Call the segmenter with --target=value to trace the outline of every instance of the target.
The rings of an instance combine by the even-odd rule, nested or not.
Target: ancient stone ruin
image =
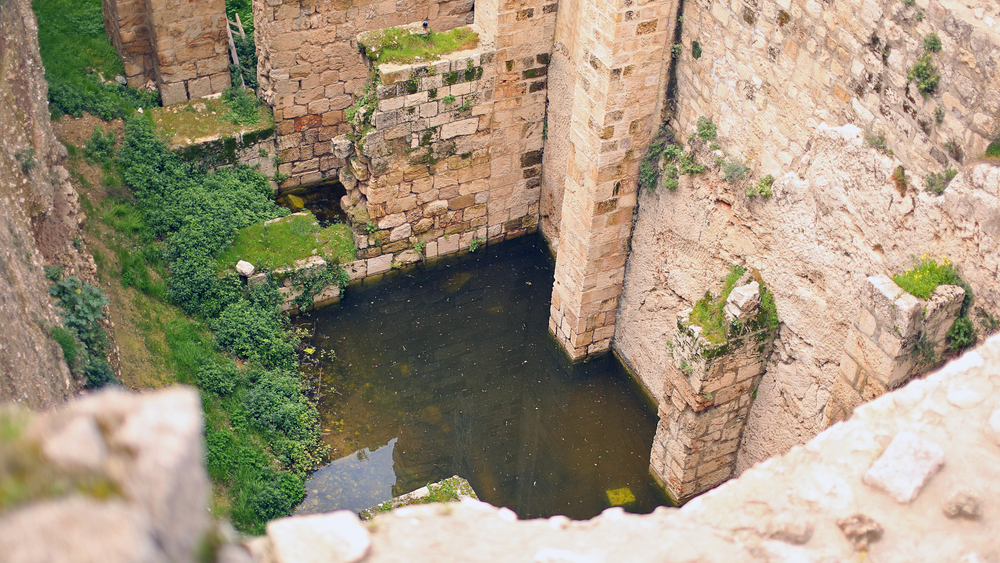
[[[273,128],[234,150],[234,160],[270,163],[276,197],[301,196],[335,183],[355,241],[355,259],[342,264],[352,281],[539,231],[556,257],[548,325],[554,339],[572,362],[614,352],[657,406],[660,420],[650,454],[650,472],[683,507],[633,517],[613,508],[591,522],[517,521],[512,512],[470,500],[451,506],[402,507],[365,528],[351,513],[273,521],[264,537],[240,539],[209,527],[197,395],[177,388],[145,396],[103,393],[47,414],[1,413],[20,428],[17,454],[83,491],[0,515],[0,550],[16,560],[73,559],[113,544],[121,560],[190,560],[208,533],[225,561],[308,561],[320,551],[346,561],[391,561],[426,552],[461,559],[572,561],[619,559],[736,561],[852,559],[989,561],[997,555],[995,499],[1000,441],[1000,340],[984,338],[1000,313],[1000,167],[988,152],[1000,142],[1000,11],[981,0],[817,0],[473,1],[254,0],[259,95],[273,113]],[[85,222],[48,119],[35,19],[26,0],[0,3],[0,124],[4,140],[0,158],[0,319],[10,328],[0,340],[1,399],[44,408],[66,401],[76,391],[64,359],[43,328],[59,319],[47,296],[43,264],[72,255],[74,273],[96,275],[94,259],[68,249]],[[231,86],[224,0],[103,0],[104,24],[132,86],[157,88],[165,106],[216,95]],[[422,31],[424,21],[437,32],[467,26],[479,36],[477,46],[430,61],[376,64],[364,52],[368,34],[394,28]],[[906,293],[890,279],[924,254],[950,258],[966,286],[939,285],[927,300]],[[948,333],[958,317],[978,323],[981,346],[935,370],[953,350]],[[330,286],[301,309],[336,301],[340,290]],[[68,522],[60,543],[41,524],[57,518]],[[317,256],[278,274],[327,267]],[[956,171],[947,188],[931,189],[933,174]],[[260,273],[241,263],[239,275],[259,282]],[[298,291],[285,282],[286,311]],[[740,269],[719,293],[719,280]]]

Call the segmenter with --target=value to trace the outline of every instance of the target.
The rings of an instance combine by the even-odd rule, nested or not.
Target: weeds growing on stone
[[[941,195],[958,172],[953,169],[949,168],[939,173],[930,173],[924,177],[925,190],[936,195]]]
[[[901,196],[905,195],[908,185],[904,166],[897,166],[894,170],[891,177],[894,184]]]
[[[903,273],[892,277],[893,281],[905,291],[920,299],[928,299],[933,291],[940,285],[946,284],[955,285],[962,285],[960,277],[947,257],[942,258],[939,262],[925,255],[915,263],[913,268]]]
[[[700,116],[696,123],[696,128],[698,136],[702,141],[707,142],[714,141],[717,137],[717,127],[710,119],[704,116]]]
[[[936,32],[932,32],[924,37],[923,42],[925,53],[936,53],[942,51],[942,42]]]
[[[870,128],[866,127],[863,132],[863,137],[866,145],[877,150],[883,154],[892,155],[892,151],[888,147],[886,138],[884,132],[880,130],[873,130]]]
[[[766,199],[772,197],[773,193],[772,187],[773,185],[774,179],[772,175],[768,174],[759,180],[757,183],[749,185],[745,190],[746,196],[752,198],[758,195]]]
[[[941,76],[937,68],[931,60],[931,53],[925,52],[914,64],[909,70],[907,74],[908,81],[915,82],[917,89],[925,98],[934,93]]]
[[[710,292],[706,292],[705,296],[694,305],[690,318],[691,322],[703,328],[702,336],[709,341],[718,344],[726,341],[728,334],[728,328],[723,310],[727,299],[738,280],[742,277],[746,270],[743,266],[733,265],[724,280],[722,289],[716,299]]]
[[[1000,140],[995,140],[990,142],[984,154],[984,157],[994,159],[1000,159]]]

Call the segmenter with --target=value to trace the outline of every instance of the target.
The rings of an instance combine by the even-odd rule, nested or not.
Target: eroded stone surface
[[[332,513],[280,519],[270,522],[267,527],[267,535],[271,542],[278,563],[351,563],[361,560],[370,549],[371,539],[368,532],[355,513],[347,511],[338,511]]]
[[[910,432],[904,431],[896,435],[885,451],[872,465],[864,475],[864,483],[883,490],[900,503],[909,502],[915,498],[924,484],[944,464],[944,452],[938,444]]]

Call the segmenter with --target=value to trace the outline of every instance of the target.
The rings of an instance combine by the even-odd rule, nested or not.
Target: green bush
[[[700,116],[696,122],[697,133],[701,140],[706,142],[711,141],[717,138],[717,129],[715,124],[711,120],[704,116]]]
[[[224,91],[221,98],[230,111],[222,115],[222,119],[230,122],[236,125],[252,125],[260,122],[260,115],[258,107],[258,100],[250,91],[241,87],[234,86]]]
[[[206,363],[198,370],[196,378],[199,386],[204,390],[220,396],[228,396],[233,392],[240,380],[240,371],[235,362],[228,360]]]
[[[745,193],[748,197],[752,198],[758,195],[766,199],[772,197],[773,193],[772,187],[773,185],[774,179],[772,175],[768,174],[762,178],[756,183],[749,186],[745,189]]]
[[[948,258],[942,258],[941,263],[925,255],[909,270],[892,277],[893,281],[906,292],[920,299],[928,299],[934,290],[940,285],[964,285],[960,277]]]
[[[941,195],[950,183],[952,179],[959,173],[956,170],[949,168],[940,173],[931,173],[925,176],[925,190],[936,195]]]
[[[934,53],[942,51],[942,43],[939,37],[935,32],[931,32],[931,33],[925,36],[923,41],[925,53]]]
[[[113,131],[104,132],[102,128],[99,126],[94,129],[91,137],[86,146],[84,152],[86,160],[91,163],[99,163],[108,161],[113,157],[116,138]]]
[[[104,318],[104,310],[108,301],[97,287],[72,276],[63,280],[56,281],[49,289],[50,295],[57,299],[57,303],[61,310],[64,326],[53,328],[51,332],[53,339],[61,346],[68,365],[74,374],[84,379],[87,388],[97,388],[116,381],[114,373],[106,361],[109,345],[107,334],[101,322]]]
[[[726,341],[728,334],[728,329],[723,311],[727,299],[738,280],[747,271],[743,266],[732,265],[723,283],[723,287],[718,298],[714,298],[710,292],[706,292],[705,296],[694,305],[690,318],[691,322],[703,328],[702,336],[710,342],[720,344]]]
[[[924,53],[914,64],[909,70],[907,74],[908,81],[915,82],[918,90],[925,98],[934,93],[941,76],[937,69],[932,62],[930,53]]]
[[[976,342],[978,335],[973,323],[968,317],[960,317],[954,323],[950,329],[946,332],[946,342],[948,350],[955,353],[959,352],[968,348]]]

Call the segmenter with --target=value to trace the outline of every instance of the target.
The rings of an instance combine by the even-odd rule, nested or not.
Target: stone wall
[[[797,168],[806,154],[811,133],[821,121],[833,126],[849,123],[885,133],[887,143],[908,170],[919,176],[960,164],[965,156],[978,157],[998,134],[996,117],[1000,109],[1000,93],[995,86],[1000,78],[1000,23],[983,19],[983,9],[992,4],[946,0],[919,0],[909,6],[897,0],[855,0],[827,3],[811,0],[778,0],[770,3],[744,0],[692,0],[685,3],[676,126],[687,135],[699,116],[708,116],[718,124],[723,146],[735,157],[748,161],[760,174],[780,175]],[[925,98],[907,78],[907,72],[924,50],[923,38],[936,31],[944,48],[930,57],[942,76],[935,92]],[[692,57],[693,41],[700,42],[701,57]]]
[[[123,60],[128,82],[135,87],[143,86],[152,79],[160,92],[164,106],[221,92],[230,86],[229,62],[230,58],[226,28],[225,0],[206,0],[195,2],[184,0],[102,0],[106,30],[109,38]]]
[[[960,314],[965,292],[960,286],[942,285],[937,287],[928,300],[922,300],[904,291],[886,276],[874,276],[867,279],[861,289],[859,318],[849,328],[844,350],[826,414],[826,426],[845,418],[861,403],[869,401],[902,384],[912,376],[927,370],[946,350],[946,334]],[[927,350],[917,350],[918,343]]]
[[[340,173],[349,191],[344,203],[356,232],[360,256],[370,260],[366,267],[371,274],[371,260],[389,254],[389,263],[419,259],[414,245],[427,245],[422,254],[429,258],[534,231],[537,227],[548,63],[551,45],[540,32],[553,27],[555,12],[541,5],[501,11],[481,10],[472,29],[480,36],[477,48],[449,54],[434,62],[403,65],[384,63],[372,70],[377,101],[370,117],[371,128],[355,122],[356,135],[364,134],[354,148],[357,157],[350,159],[349,173]]]
[[[798,174],[786,174],[775,181],[772,199],[748,198],[741,189],[718,178],[716,169],[692,178],[684,177],[677,191],[642,192],[616,327],[615,350],[656,400],[663,401],[663,366],[671,361],[665,343],[675,338],[678,313],[692,306],[736,262],[759,271],[774,297],[782,327],[750,413],[739,454],[739,471],[809,440],[826,426],[825,414],[837,379],[846,337],[861,308],[860,290],[870,275],[894,275],[909,269],[915,256],[949,257],[974,290],[975,304],[969,316],[975,320],[980,309],[997,317],[1000,294],[997,272],[1000,267],[1000,221],[1000,165],[981,163],[965,168],[940,196],[912,189],[902,196],[890,178],[899,161],[865,146],[858,127],[831,128],[821,125],[806,144],[811,147]]]
[[[283,162],[279,167],[280,173],[288,176],[281,186],[284,190],[317,183],[326,177],[336,177],[345,162],[333,153],[330,142],[335,137],[351,131],[344,112],[352,103],[352,94],[360,91],[369,79],[369,69],[358,49],[356,38],[360,33],[426,20],[435,31],[443,31],[473,22],[472,0],[453,0],[447,3],[428,0],[385,1],[347,0],[320,2],[309,0],[261,0],[254,2],[255,41],[257,46],[260,95],[274,110],[279,146]]]
[[[143,86],[154,77],[153,62],[154,55],[147,15],[147,5],[145,0],[102,0],[102,9],[105,29],[109,39],[122,60],[127,81],[130,86],[138,88]]]
[[[665,368],[664,399],[659,406],[659,421],[650,456],[650,471],[675,500],[681,502],[718,485],[732,477],[736,467],[737,455],[746,421],[777,332],[777,327],[770,327],[761,307],[761,286],[746,273],[728,296],[725,305],[726,337],[720,342],[713,341],[701,326],[691,321],[692,309],[678,313],[676,337],[668,345],[672,361]]]

